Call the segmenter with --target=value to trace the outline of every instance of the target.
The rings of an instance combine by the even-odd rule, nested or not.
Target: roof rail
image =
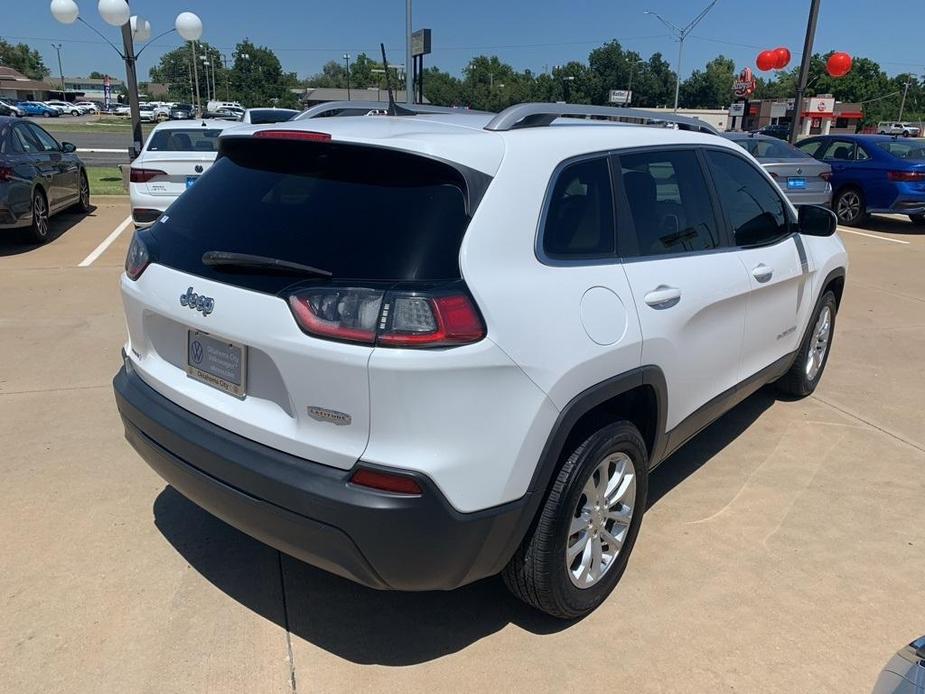
[[[300,120],[320,117],[343,116],[359,116],[366,115],[373,111],[387,112],[390,104],[386,101],[334,101],[318,104],[307,109],[292,120]],[[485,113],[480,111],[437,106],[426,104],[401,104],[402,108],[417,114],[453,113],[457,114],[474,113]]]
[[[669,112],[659,112],[630,108],[575,104],[543,103],[526,103],[509,107],[497,115],[485,126],[485,130],[498,131],[506,131],[515,129],[548,126],[561,117],[587,117],[648,125],[658,125],[664,123],[672,123],[682,129],[714,134],[719,134],[718,130],[710,124],[697,118],[682,116]]]

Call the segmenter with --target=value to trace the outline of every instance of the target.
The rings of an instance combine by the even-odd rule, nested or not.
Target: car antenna
[[[394,99],[394,95],[389,71],[389,67],[384,46],[384,42],[380,44],[386,80],[387,91],[389,100],[388,111],[388,115],[393,116],[406,116],[417,115],[413,111],[398,106]]]

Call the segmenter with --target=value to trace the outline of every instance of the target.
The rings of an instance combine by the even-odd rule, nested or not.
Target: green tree
[[[91,71],[89,75],[89,79],[105,79],[106,74],[96,71]]]
[[[425,68],[423,77],[425,97],[433,104],[444,106],[469,106],[463,94],[463,86],[461,80],[435,67]]]
[[[735,77],[735,64],[733,60],[720,55],[707,63],[704,70],[695,70],[688,79],[681,83],[680,104],[686,108],[722,108],[728,105],[732,98],[732,87]]]
[[[298,96],[290,90],[298,84],[293,73],[284,73],[280,61],[271,49],[257,46],[245,38],[236,47],[234,53],[235,58],[230,77],[232,95],[246,107],[250,107],[275,104],[281,107],[298,107]]]
[[[36,50],[31,48],[25,43],[12,44],[0,38],[0,64],[14,69],[33,80],[42,80],[49,75],[49,70],[45,65],[41,56]]]

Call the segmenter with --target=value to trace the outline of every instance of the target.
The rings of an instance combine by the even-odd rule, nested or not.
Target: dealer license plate
[[[238,398],[243,399],[246,393],[246,363],[247,351],[245,346],[215,337],[200,331],[188,330],[187,375],[193,379],[214,387]]]

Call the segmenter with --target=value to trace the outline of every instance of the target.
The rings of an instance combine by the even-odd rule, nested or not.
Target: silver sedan
[[[813,158],[786,142],[776,138],[755,133],[726,133],[725,137],[740,145],[756,158],[774,179],[794,205],[822,205],[827,207],[831,205],[832,189],[830,181],[832,173],[829,165]]]

